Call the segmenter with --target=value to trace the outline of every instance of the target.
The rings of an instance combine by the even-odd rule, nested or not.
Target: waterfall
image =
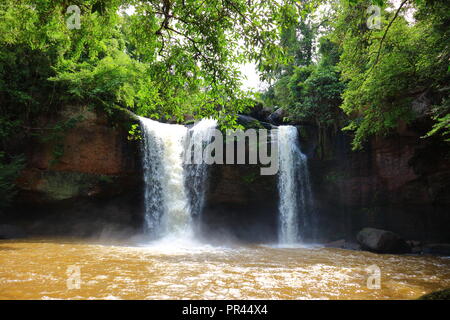
[[[189,130],[185,126],[172,124],[165,124],[147,118],[139,117],[143,139],[143,156],[145,216],[144,229],[145,233],[158,237],[170,235],[187,234],[192,233],[192,214],[200,214],[203,205],[207,170],[207,165],[203,163],[185,164],[186,158],[190,152],[189,146],[203,146],[202,141],[210,141],[212,129],[216,126],[216,121],[209,119],[202,120]]]
[[[293,126],[279,126],[277,134],[278,144],[279,166],[278,187],[280,199],[279,206],[279,242],[283,244],[294,244],[304,239],[305,234],[311,232],[311,213],[312,195],[307,164],[307,158],[301,151],[299,146],[297,129]]]
[[[188,196],[184,186],[183,154],[184,148],[184,144],[187,132],[187,128],[181,125],[166,124],[140,117],[140,121],[143,134],[143,157],[145,192],[144,200],[145,202],[145,231],[156,236],[164,236],[170,234],[186,232],[190,232],[190,213]]]
[[[211,141],[214,130],[217,125],[217,121],[213,119],[203,119],[195,125],[189,130],[185,155],[186,165],[185,164],[186,178],[186,185],[189,195],[191,207],[191,216],[199,216],[203,208],[207,185],[208,166],[204,161],[202,156],[205,145]]]

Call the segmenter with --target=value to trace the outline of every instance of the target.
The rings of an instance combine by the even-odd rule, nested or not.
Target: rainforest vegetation
[[[407,0],[397,1],[375,0],[298,1],[290,0],[147,0],[0,0],[0,206],[6,206],[14,194],[14,180],[24,164],[20,143],[24,138],[59,139],[66,129],[75,125],[77,118],[48,129],[39,127],[39,119],[56,113],[64,105],[84,105],[90,108],[104,111],[111,116],[123,109],[157,120],[183,123],[189,118],[215,117],[224,128],[236,128],[238,114],[248,112],[256,103],[273,111],[282,107],[288,114],[288,121],[311,122],[320,127],[353,132],[353,149],[362,149],[368,137],[389,134],[403,123],[413,122],[417,115],[411,103],[419,96],[427,96],[432,106],[425,112],[430,124],[423,138],[433,137],[446,141],[450,140],[450,66],[450,2],[443,0]],[[239,66],[249,62],[254,63],[268,87],[262,92],[243,91]]]

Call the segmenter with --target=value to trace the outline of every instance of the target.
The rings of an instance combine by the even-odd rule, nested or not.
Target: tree
[[[354,131],[353,149],[360,149],[366,139],[372,135],[387,135],[402,121],[409,122],[416,118],[410,104],[416,94],[426,93],[433,98],[438,126],[429,135],[441,132],[449,132],[442,128],[448,126],[448,119],[444,116],[448,111],[448,89],[446,89],[449,79],[448,61],[450,57],[448,28],[443,27],[444,23],[449,22],[450,5],[446,1],[414,1],[417,10],[415,23],[409,24],[400,13],[409,1],[404,1],[391,12],[383,11],[382,30],[368,29],[365,24],[367,18],[365,11],[370,2],[362,1],[355,4],[342,3],[335,28],[334,38],[343,50],[338,66],[342,73],[342,79],[348,82],[348,86],[343,95],[343,103],[341,107],[352,120],[345,129]]]

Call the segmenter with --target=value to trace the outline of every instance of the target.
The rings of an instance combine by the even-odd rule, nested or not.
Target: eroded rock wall
[[[352,237],[361,227],[372,227],[391,230],[411,240],[450,242],[450,149],[448,145],[435,139],[422,139],[423,132],[413,127],[387,137],[371,139],[362,151],[351,151],[350,145],[351,137],[341,133],[334,133],[328,146],[330,151],[327,157],[321,157],[315,152],[317,140],[314,128],[310,128],[304,138],[309,150],[311,173],[314,183],[318,213],[323,232],[323,237],[327,240],[341,237]]]
[[[129,120],[124,113],[123,119],[119,118],[112,121],[106,114],[94,111],[82,106],[66,106],[53,118],[41,119],[39,126],[45,130],[70,119],[78,119],[73,127],[67,128],[59,139],[44,140],[30,137],[26,144],[27,148],[24,152],[28,161],[17,182],[19,192],[8,218],[27,224],[28,231],[33,234],[48,233],[66,235],[89,235],[105,229],[116,230],[139,227],[141,216],[141,201],[142,185],[139,145],[138,141],[129,141],[126,123]],[[54,154],[57,147],[61,150],[59,154]]]

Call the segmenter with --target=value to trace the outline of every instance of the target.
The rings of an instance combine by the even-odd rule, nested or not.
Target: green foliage
[[[339,81],[339,73],[335,66],[328,66],[320,65],[310,69],[311,72],[307,78],[303,81],[301,74],[297,79],[295,90],[296,101],[293,105],[293,111],[296,116],[302,119],[310,119],[314,121],[321,127],[327,127],[331,126],[337,122],[341,113],[338,108],[341,102],[341,95],[345,85]]]
[[[4,208],[8,206],[15,195],[17,191],[15,187],[14,183],[20,171],[24,166],[24,158],[21,156],[17,156],[8,160],[6,155],[4,152],[0,152],[0,209]]]
[[[425,138],[430,137],[434,135],[439,135],[443,137],[445,141],[450,142],[450,114],[449,112],[450,108],[449,104],[449,100],[445,100],[443,104],[438,107],[433,109],[433,115],[434,113],[433,119],[436,121],[431,130],[424,136]]]
[[[128,131],[129,135],[128,136],[128,140],[132,141],[133,140],[141,140],[141,131],[139,127],[139,124],[135,123],[136,124],[132,124],[130,130]]]
[[[322,15],[319,23],[312,13],[302,18],[296,26],[283,30],[281,43],[289,55],[287,59],[290,63],[278,67],[272,74],[276,80],[262,96],[264,104],[275,109],[282,106],[295,121],[315,122],[320,128],[341,127],[354,133],[353,149],[360,149],[368,138],[375,135],[388,135],[402,122],[410,123],[417,116],[412,109],[412,101],[420,95],[425,95],[431,100],[433,107],[427,112],[436,123],[424,137],[439,136],[448,141],[449,129],[449,95],[448,84],[450,80],[449,64],[450,56],[450,32],[448,28],[450,21],[450,2],[438,0],[412,0],[402,1],[394,7],[390,2],[382,0],[343,0],[330,3],[326,12]],[[381,7],[381,29],[369,29],[367,23],[369,16],[367,10],[372,3]],[[409,8],[415,9],[414,22],[406,22],[403,11]],[[318,56],[315,60],[315,42],[318,38]]]
[[[128,0],[97,1],[72,1],[69,5],[78,5],[81,9],[81,29],[68,30],[65,20],[70,17],[65,12],[69,4],[64,1],[5,0],[0,9],[0,42],[6,46],[0,53],[0,70],[5,69],[0,84],[4,87],[6,106],[21,104],[8,121],[23,116],[25,110],[29,116],[28,120],[44,110],[52,113],[52,108],[67,102],[87,103],[112,113],[120,106],[139,114],[162,120],[175,120],[182,122],[187,114],[193,115],[197,118],[211,116],[219,119],[223,127],[234,127],[236,114],[252,106],[249,94],[241,90],[240,76],[237,64],[247,61],[256,61],[262,69],[284,59],[283,50],[276,43],[280,36],[280,30],[288,28],[295,22],[299,14],[308,9],[292,0],[253,3],[242,0],[224,1],[138,1]],[[125,8],[133,8],[134,14],[128,15],[123,13]],[[7,78],[9,74],[15,75],[14,82]]]
[[[435,96],[435,105],[442,105],[447,96],[435,93],[448,84],[449,77],[448,68],[448,60],[450,56],[448,44],[450,39],[448,29],[442,28],[443,21],[450,22],[450,5],[443,1],[425,1],[417,5],[416,22],[410,25],[396,10],[390,12],[383,10],[382,30],[369,30],[365,25],[365,10],[370,2],[362,1],[354,5],[341,5],[333,36],[342,49],[342,53],[338,66],[342,73],[342,79],[349,83],[343,95],[342,108],[352,121],[343,129],[354,131],[353,149],[360,149],[367,138],[373,135],[387,135],[402,121],[407,123],[414,119],[411,103],[415,94],[427,92],[431,96]],[[445,118],[435,117],[440,123],[426,136],[430,136],[439,131],[445,126]]]
[[[236,120],[237,114],[247,110],[254,105],[253,95],[242,90],[239,64],[251,61],[256,62],[261,70],[269,70],[271,66],[285,63],[284,49],[278,45],[282,30],[289,29],[297,20],[299,15],[311,9],[313,2],[303,5],[294,0],[269,1],[223,0],[200,1],[196,0],[147,1],[135,0],[3,0],[0,4],[0,151],[15,152],[15,137],[27,138],[38,135],[54,144],[54,161],[63,155],[61,128],[34,130],[41,124],[40,119],[51,119],[63,105],[84,105],[107,112],[113,120],[118,109],[128,109],[139,115],[163,121],[169,120],[183,122],[188,115],[195,118],[210,117],[218,119],[221,128],[240,128]],[[66,9],[71,5],[77,5],[81,12],[79,29],[68,29],[66,22],[71,16]],[[134,12],[130,15],[123,13],[127,8]]]
[[[137,0],[2,0],[0,7],[0,152],[10,155],[16,152],[16,139],[37,135],[54,143],[54,160],[62,156],[61,141],[70,124],[61,124],[47,130],[35,130],[41,118],[52,118],[62,105],[86,105],[106,112],[113,118],[117,110],[124,109],[158,120],[184,122],[187,117],[196,119],[207,117],[218,119],[221,129],[242,128],[237,122],[237,114],[245,112],[255,104],[255,95],[242,90],[239,65],[250,61],[256,63],[263,78],[271,82],[272,86],[261,97],[266,107],[287,109],[289,120],[315,122],[320,128],[343,127],[354,132],[353,148],[359,149],[370,136],[389,134],[400,122],[411,121],[416,117],[410,104],[418,94],[426,94],[432,101],[433,108],[428,111],[435,124],[424,137],[438,136],[449,140],[449,115],[450,51],[450,2],[443,0],[402,0],[402,9],[387,10],[391,4],[386,0],[343,0],[329,2],[326,11],[315,16],[315,9],[325,1],[315,0],[301,2],[294,0],[265,1],[229,0],[173,0],[169,1]],[[367,28],[367,9],[372,3],[382,7],[381,30]],[[68,5],[78,5],[81,10],[81,28],[70,30],[66,25]],[[401,12],[408,7],[415,7],[415,23],[407,23]],[[130,137],[136,136],[139,128],[131,126]],[[11,155],[3,166],[15,163]],[[128,15],[123,12],[133,7],[134,13]]]
[[[250,172],[252,173],[247,174],[242,177],[242,179],[244,182],[245,183],[251,185],[257,181],[259,174],[254,172]]]
[[[339,58],[339,51],[337,46],[326,37],[319,38],[319,62],[312,62],[313,50],[313,43],[314,37],[313,26],[309,26],[304,23],[300,23],[299,30],[306,34],[297,41],[291,38],[289,42],[285,42],[290,46],[288,51],[293,52],[295,64],[291,64],[290,68],[285,68],[284,72],[262,97],[265,105],[275,108],[280,106],[290,114],[289,119],[297,121],[308,121],[315,122],[319,127],[324,128],[336,125],[339,121],[341,117],[341,112],[339,109],[341,102],[341,95],[345,87],[345,83],[340,80],[340,73],[336,65]]]
[[[76,99],[82,103],[95,106],[100,107],[108,113],[113,113],[115,108],[120,107],[124,107],[138,112],[145,107],[149,110],[154,110],[159,103],[157,91],[158,86],[147,77],[142,76],[148,71],[145,65],[133,60],[118,48],[111,45],[109,54],[94,64],[87,63],[73,64],[68,66],[55,77],[48,79],[57,82],[65,88],[65,92],[70,95],[70,99]]]

